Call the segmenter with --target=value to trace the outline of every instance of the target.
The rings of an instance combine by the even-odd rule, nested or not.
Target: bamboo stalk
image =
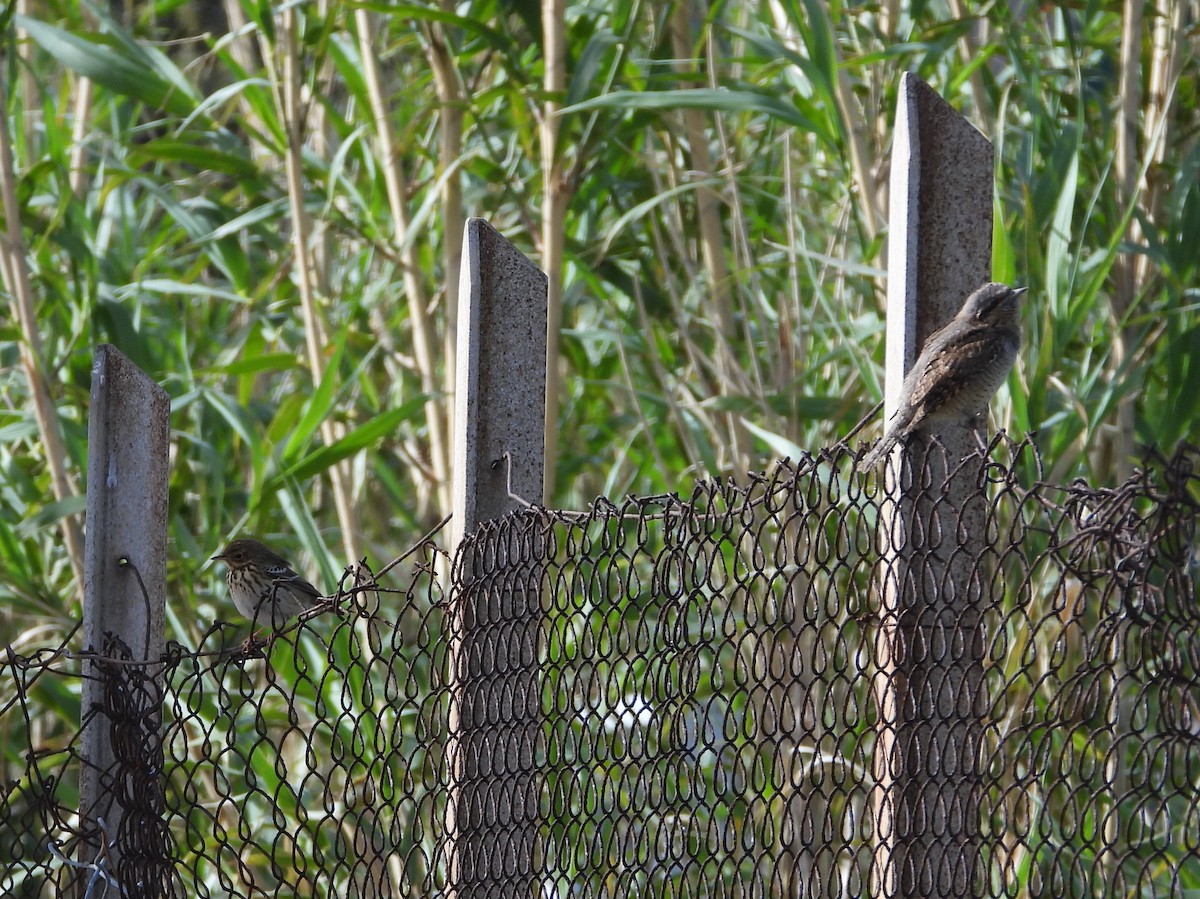
[[[315,276],[314,288],[318,297],[332,297],[333,291],[331,276],[332,261],[335,255],[331,231],[319,217],[315,228],[311,228],[309,248],[312,270]],[[311,151],[317,158],[329,160],[337,149],[332,145],[327,106],[322,103],[309,103],[301,115],[312,123],[306,128],[303,136],[309,143]],[[307,92],[308,97],[330,96],[334,79],[334,69],[329,54],[322,54],[312,85]],[[330,17],[329,0],[317,0],[315,7],[317,16],[322,19]],[[339,439],[345,432],[345,426],[337,422],[335,428]],[[353,480],[351,470],[348,466],[345,470],[345,476]],[[358,554],[349,555],[349,560],[358,559]]]
[[[317,285],[319,276],[309,251],[311,227],[304,201],[302,148],[303,138],[303,115],[300,94],[301,77],[298,64],[296,11],[294,5],[283,9],[279,30],[282,73],[277,88],[287,141],[285,149],[285,173],[292,223],[293,253],[305,332],[308,360],[314,383],[319,383],[325,375],[324,349],[328,343],[323,320],[317,304]],[[330,466],[329,473],[345,551],[348,559],[360,558],[357,539],[357,512],[353,501],[349,466],[344,462]],[[319,427],[326,444],[334,444],[340,436],[335,422],[327,418]]]
[[[77,83],[72,130],[72,138],[68,168],[68,182],[72,195],[82,199],[87,189],[85,155],[85,139],[90,121],[90,115],[94,90],[94,82],[88,78],[80,78]]]
[[[986,17],[981,16],[977,18],[977,29],[980,33],[977,40],[973,30],[965,30],[959,39],[958,45],[964,66],[969,67],[979,52],[979,47],[988,43],[987,33],[988,21]],[[968,77],[979,123],[986,119],[994,119],[994,111],[987,106],[988,97],[983,80],[980,67],[974,67]],[[948,7],[953,18],[960,20],[968,18],[969,13],[961,0],[948,0]]]
[[[1125,207],[1136,192],[1138,176],[1137,141],[1141,86],[1140,52],[1142,27],[1142,0],[1126,0],[1120,54],[1120,89],[1116,144],[1115,167],[1120,204]],[[1134,267],[1130,264],[1131,258],[1126,255],[1119,259],[1114,268],[1118,288],[1113,298],[1118,319],[1122,318],[1134,295]],[[1135,219],[1130,222],[1130,238],[1134,237]]]
[[[21,78],[19,84],[19,93],[27,125],[23,128],[25,158],[31,160],[36,156],[36,136],[39,129],[29,127],[29,118],[35,110],[41,110],[41,101],[39,79],[34,77]],[[27,72],[34,72],[34,42],[28,39],[24,29],[16,28],[18,39],[15,44],[19,67]],[[16,0],[16,10],[18,15],[26,17],[37,17],[38,13],[31,8],[32,0]],[[90,92],[90,84],[87,79],[81,78],[79,96],[85,92]],[[85,5],[82,9],[85,20],[89,14]]]
[[[717,361],[721,390],[735,390],[740,381],[740,368],[727,337],[737,332],[729,289],[730,280],[725,251],[720,199],[710,187],[699,185],[696,192],[697,212],[701,249],[713,319],[712,324],[717,351]],[[681,111],[694,177],[702,181],[712,176],[713,166],[703,114],[699,109],[687,108]],[[683,72],[684,61],[693,58],[690,21],[692,9],[686,2],[675,5],[670,27],[673,52]],[[723,415],[728,440],[729,454],[728,464],[736,472],[745,471],[749,463],[748,449],[749,441],[739,417],[730,412]]]
[[[71,193],[76,197],[82,199],[87,189],[87,180],[85,140],[91,121],[90,117],[94,94],[94,82],[88,77],[79,77],[76,83],[71,131],[71,143],[68,162],[68,183]],[[84,21],[90,25],[94,25],[90,9],[85,5],[80,8]],[[21,44],[23,54],[29,51],[30,42],[25,42]],[[21,0],[21,7],[28,6],[28,0]],[[28,9],[22,9],[22,14],[29,15]],[[28,70],[33,70],[31,62]]]
[[[455,393],[459,280],[462,257],[462,236],[466,220],[463,204],[461,177],[441,177],[443,282],[445,293],[443,305],[443,379],[445,396],[450,397]],[[429,27],[430,47],[429,56],[439,103],[440,176],[462,156],[465,97],[449,46],[446,29],[440,22],[432,22]],[[455,15],[456,7],[452,0],[441,0],[442,12]],[[449,494],[445,492],[440,506],[448,509]],[[444,492],[449,481],[448,476],[438,486]]]
[[[229,52],[235,63],[248,73],[255,69],[256,63],[252,50],[252,45],[243,35],[231,40],[229,46]],[[230,35],[238,34],[248,27],[248,22],[245,13],[239,0],[223,0]],[[257,122],[257,116],[252,119]]]
[[[1143,121],[1143,134],[1153,137],[1150,172],[1166,162],[1166,149],[1169,144],[1168,131],[1175,89],[1182,69],[1183,49],[1190,45],[1184,22],[1185,3],[1181,0],[1168,0],[1166,7],[1153,21],[1151,58],[1148,65],[1149,79]],[[1170,184],[1151,176],[1142,187],[1144,194],[1143,206],[1149,222],[1158,222],[1161,217],[1162,203]],[[1137,257],[1136,283],[1145,284],[1152,270],[1152,257],[1144,254]]]
[[[774,322],[762,322],[758,327],[754,323],[760,307],[757,303],[747,303],[747,297],[756,295],[759,289],[756,276],[757,268],[749,249],[740,184],[736,174],[738,167],[738,151],[734,149],[723,120],[715,116],[712,124],[718,155],[714,163],[714,176],[718,171],[724,182],[721,197],[721,205],[725,211],[722,234],[727,234],[729,257],[733,262],[733,273],[729,275],[729,283],[741,286],[731,293],[731,301],[736,303],[735,320],[741,322],[741,337],[746,346],[755,346],[755,335],[760,327],[767,332],[774,329]],[[741,378],[736,387],[737,393],[752,397],[764,408],[768,407],[763,376],[763,362],[758,353],[748,353],[743,364],[735,360],[733,369]],[[705,59],[710,90],[721,89],[717,62],[710,53]]]
[[[403,278],[413,332],[414,354],[423,392],[431,398],[424,403],[430,444],[430,462],[436,483],[435,487],[438,506],[443,511],[449,508],[450,496],[447,418],[443,404],[434,398],[438,392],[436,365],[436,341],[429,313],[429,301],[419,274],[421,269],[417,243],[409,237],[410,219],[407,204],[408,184],[388,122],[388,111],[376,54],[372,42],[373,28],[369,11],[361,6],[354,11],[360,51],[393,224],[393,236],[401,251]],[[455,238],[447,231],[445,241],[451,241]]]
[[[1139,190],[1140,170],[1137,148],[1142,85],[1140,56],[1143,18],[1143,0],[1126,0],[1120,54],[1120,97],[1115,165],[1120,208],[1129,208]],[[1132,474],[1138,392],[1134,390],[1121,391],[1116,410],[1116,426],[1111,443],[1111,463],[1119,483]],[[1140,288],[1137,256],[1127,253],[1118,257],[1113,268],[1115,286],[1110,303],[1116,321],[1123,324]],[[1107,883],[1112,882],[1120,868],[1120,859],[1108,848],[1116,845],[1121,824],[1118,814],[1107,816],[1104,826],[1104,850],[1097,859]],[[1136,333],[1122,325],[1115,335],[1110,365],[1114,380],[1131,352],[1136,350]],[[1125,796],[1128,780],[1127,766],[1120,764],[1120,755],[1113,748],[1106,759],[1105,775],[1114,796]],[[1128,703],[1111,703],[1110,725],[1116,737],[1115,746],[1129,731]],[[1130,243],[1135,244],[1144,238],[1136,217],[1131,217],[1127,232]],[[1125,674],[1121,656],[1117,652],[1114,665],[1114,679],[1118,684]]]
[[[1123,209],[1131,203],[1138,188],[1138,169],[1137,140],[1141,91],[1140,55],[1143,14],[1143,0],[1126,0],[1120,54],[1120,99],[1117,126],[1115,165],[1119,204]],[[1112,436],[1110,460],[1119,482],[1131,474],[1136,405],[1136,391],[1124,391],[1117,404],[1115,431]],[[1115,321],[1122,323],[1138,292],[1136,258],[1131,254],[1121,254],[1113,266],[1114,287],[1110,302]],[[1119,328],[1114,338],[1111,364],[1114,375],[1121,370],[1131,350],[1130,341],[1132,335],[1124,328]],[[1132,218],[1127,235],[1132,244],[1142,237],[1136,220]]]
[[[849,152],[852,181],[859,199],[860,219],[865,229],[868,241],[873,240],[883,226],[884,214],[878,180],[872,160],[874,156],[869,139],[872,128],[873,117],[865,115],[856,99],[850,78],[841,62],[841,46],[835,42],[833,48],[837,56],[837,77],[833,89],[843,126]],[[788,9],[777,0],[773,0],[770,7],[775,30],[787,47],[798,53],[804,53],[803,42],[797,32]]]
[[[267,34],[250,22],[240,0],[223,0],[228,26],[227,52],[235,72],[239,70],[244,77],[250,77],[261,68],[267,71],[274,52]],[[246,94],[239,91],[236,101],[238,119],[246,121],[248,131],[269,134],[273,131],[272,125],[264,120]],[[259,140],[248,140],[246,146],[252,160],[264,171],[273,173],[278,169],[279,160],[274,148],[267,142]],[[268,77],[273,77],[269,70]]]
[[[557,149],[561,121],[559,114],[566,88],[565,0],[543,0],[542,11],[544,54],[544,87],[546,96],[540,128],[541,162],[543,182],[542,229],[542,267],[548,279],[547,304],[545,459],[543,493],[548,499],[554,495],[558,438],[558,415],[561,395],[560,338],[562,325],[564,225],[568,196],[563,174],[562,158]]]
[[[0,239],[0,268],[6,289],[12,297],[23,339],[20,345],[21,362],[28,380],[34,411],[56,500],[62,502],[77,495],[68,472],[69,460],[52,394],[36,317],[35,304],[22,234],[20,208],[16,195],[14,159],[7,114],[0,114],[0,197],[3,201],[5,234]],[[67,515],[61,518],[64,540],[76,582],[77,595],[82,603],[84,587],[84,542],[82,526],[77,515]],[[8,92],[4,72],[0,70],[0,110],[7,110]]]

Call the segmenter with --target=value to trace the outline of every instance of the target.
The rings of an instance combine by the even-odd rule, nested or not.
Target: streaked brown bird
[[[232,541],[212,560],[224,562],[227,566],[226,580],[231,598],[239,612],[257,626],[268,626],[275,631],[289,620],[315,605],[322,597],[317,589],[294,570],[286,560],[255,539],[240,538]]]
[[[883,438],[863,459],[861,467],[874,466],[905,436],[928,425],[954,420],[971,422],[984,409],[1011,369],[1021,344],[1020,298],[1027,288],[1013,288],[1001,283],[986,283],[971,294],[953,320],[929,337],[916,361],[905,376],[897,410]]]

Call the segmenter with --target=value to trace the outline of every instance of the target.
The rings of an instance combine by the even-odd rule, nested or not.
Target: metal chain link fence
[[[239,651],[233,629],[215,629],[195,651],[174,646],[159,672],[112,662],[107,708],[90,711],[112,727],[123,770],[104,772],[105,783],[135,811],[100,839],[113,856],[76,859],[78,766],[70,714],[78,711],[80,661],[61,652],[7,654],[0,677],[5,772],[0,805],[0,894],[28,898],[91,888],[91,895],[237,896],[840,897],[947,894],[939,873],[916,866],[890,879],[882,869],[925,845],[951,849],[954,896],[1200,896],[1200,632],[1197,450],[1154,461],[1115,489],[1040,483],[1033,448],[1019,444],[979,471],[988,549],[970,562],[983,614],[968,639],[949,635],[920,649],[934,661],[978,655],[980,678],[969,695],[947,698],[978,725],[958,753],[916,745],[937,790],[910,795],[885,834],[879,812],[888,778],[880,736],[899,724],[879,711],[889,667],[881,664],[880,532],[884,502],[880,477],[858,473],[845,449],[782,464],[742,485],[703,481],[689,495],[599,500],[587,512],[526,511],[485,526],[451,566],[431,541],[380,580],[362,568],[342,585],[339,608],[305,621],[255,654]],[[133,692],[160,689],[161,713],[128,715]],[[956,535],[945,535],[937,555],[954,557]]]

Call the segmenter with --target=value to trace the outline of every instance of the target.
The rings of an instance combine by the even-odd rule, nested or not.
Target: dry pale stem
[[[0,193],[3,201],[5,230],[0,247],[0,265],[6,290],[12,295],[23,338],[20,348],[21,358],[29,384],[34,409],[56,500],[64,501],[77,495],[68,473],[68,456],[63,439],[57,412],[52,396],[36,317],[35,304],[21,228],[20,206],[17,201],[12,146],[6,115],[0,115]],[[65,543],[75,577],[79,597],[82,602],[84,585],[84,544],[82,527],[77,515],[69,515],[62,518]],[[0,70],[0,109],[7,109],[7,86]]]
[[[542,13],[545,59],[544,85],[546,96],[540,128],[541,156],[543,183],[542,244],[542,265],[548,278],[545,456],[543,493],[548,499],[553,496],[555,487],[558,434],[558,412],[561,390],[559,347],[562,318],[563,284],[564,223],[568,197],[561,155],[556,151],[561,121],[558,115],[566,88],[565,0],[543,0]]]
[[[449,444],[447,438],[448,425],[443,403],[434,398],[438,393],[436,340],[429,314],[429,301],[419,275],[421,270],[417,244],[410,236],[410,219],[407,204],[408,184],[391,131],[378,60],[372,42],[373,26],[370,12],[361,6],[355,12],[360,52],[364,70],[393,223],[394,238],[401,251],[404,282],[413,334],[414,354],[423,391],[429,398],[425,404],[430,446],[430,461],[436,484],[438,506],[443,512],[449,508]],[[446,230],[446,241],[456,241],[455,235]],[[446,272],[446,277],[457,279],[457,273]],[[453,359],[447,360],[446,367],[453,370]]]
[[[729,290],[730,279],[726,257],[720,198],[710,187],[700,183],[696,189],[697,213],[702,253],[713,318],[711,323],[717,348],[717,361],[720,391],[741,392],[741,370],[728,339],[737,330]],[[694,176],[699,182],[710,179],[714,171],[703,114],[699,109],[685,108],[681,113]],[[694,56],[690,28],[692,9],[688,3],[678,3],[675,8],[671,23],[671,35],[674,54],[679,61],[689,60]],[[739,417],[732,413],[724,415],[728,438],[728,464],[735,471],[744,471],[748,463],[748,439]]]
[[[292,5],[283,10],[280,29],[281,78],[276,85],[287,138],[285,154],[286,176],[292,219],[293,252],[310,368],[314,383],[320,383],[325,375],[324,350],[328,343],[317,300],[318,274],[309,251],[311,228],[304,201],[302,148],[303,142],[303,115],[300,94],[301,77],[298,64],[296,10]],[[348,559],[360,558],[357,542],[357,516],[352,496],[350,464],[343,462],[330,467],[330,477],[345,550]],[[330,446],[341,437],[339,426],[328,417],[321,425],[322,437]]]
[[[443,339],[445,396],[451,397],[455,391],[458,296],[465,214],[463,206],[461,179],[457,175],[446,177],[446,171],[462,157],[464,111],[468,105],[449,45],[446,29],[441,22],[431,22],[429,26],[430,48],[429,58],[439,103],[440,181],[443,229],[444,328]],[[455,15],[456,7],[452,0],[441,0],[442,12]],[[438,499],[448,509],[449,496],[446,485],[438,487],[446,494]]]

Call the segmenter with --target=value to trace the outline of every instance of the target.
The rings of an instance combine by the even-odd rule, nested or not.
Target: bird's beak
[[[1012,292],[1015,296],[1019,296],[1025,293],[1029,289],[1026,287],[1016,287],[1018,288],[1013,288]]]
[[[224,559],[224,554],[222,553],[223,554],[218,554],[213,556],[210,560],[215,561]]]

